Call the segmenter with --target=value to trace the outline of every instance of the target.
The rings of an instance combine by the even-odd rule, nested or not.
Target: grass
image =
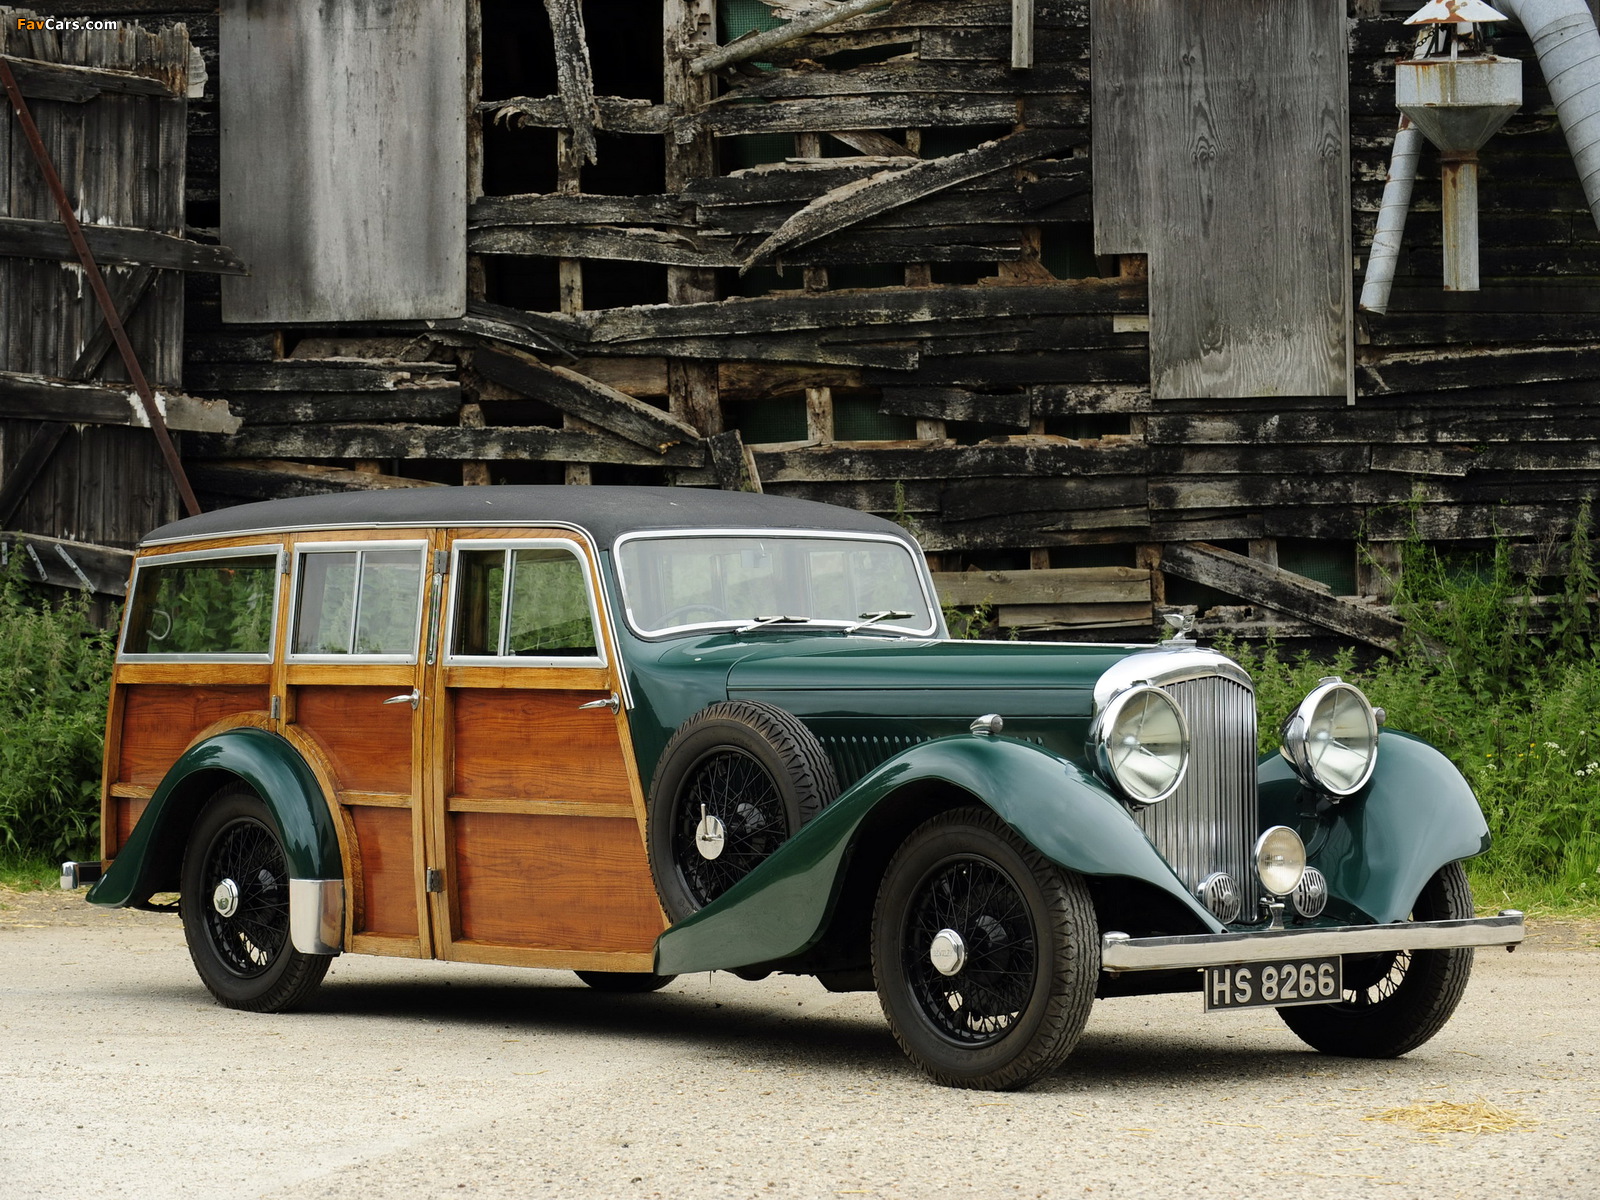
[[[38,891],[58,887],[60,874],[59,865],[38,854],[20,854],[14,853],[0,853],[0,890],[23,891]]]

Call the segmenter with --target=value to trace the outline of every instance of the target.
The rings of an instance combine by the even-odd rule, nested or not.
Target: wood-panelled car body
[[[1257,761],[1254,691],[1237,663],[1187,642],[1145,647],[950,640],[918,546],[892,522],[810,502],[688,489],[487,487],[324,496],[243,506],[173,523],[147,537],[136,560],[112,690],[105,755],[102,876],[89,900],[119,906],[177,890],[192,956],[207,987],[231,1006],[276,1011],[303,1001],[340,951],[572,969],[597,988],[646,991],[687,970],[812,973],[833,989],[876,988],[896,1038],[933,1079],[966,1087],[1021,1087],[1062,1061],[1096,996],[1196,989],[1211,1009],[1270,1004],[1313,1046],[1340,1053],[1401,1054],[1433,1035],[1459,1001],[1474,947],[1520,941],[1521,914],[1475,919],[1459,862],[1487,848],[1488,832],[1470,788],[1437,750],[1386,730],[1355,687],[1325,680],[1285,727],[1285,754]]]

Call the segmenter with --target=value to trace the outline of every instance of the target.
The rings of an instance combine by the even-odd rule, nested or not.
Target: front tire
[[[1277,1011],[1287,1026],[1307,1044],[1326,1054],[1365,1058],[1390,1058],[1404,1055],[1429,1040],[1443,1027],[1457,1007],[1470,977],[1474,952],[1470,947],[1452,949],[1403,951],[1346,959],[1343,998],[1334,1004],[1283,1008]],[[1420,921],[1467,919],[1475,913],[1470,890],[1462,865],[1452,862],[1429,879],[1413,908],[1413,918]]]
[[[1016,836],[987,808],[963,808],[935,816],[912,833],[891,860],[878,894],[872,929],[873,971],[882,1008],[901,1049],[934,1081],[949,1086],[996,1090],[1023,1088],[1057,1067],[1078,1043],[1092,1004],[1099,971],[1097,926],[1090,896],[1081,878],[1056,866]]]
[[[292,947],[289,924],[289,878],[285,854],[269,808],[254,791],[243,785],[229,785],[218,792],[202,812],[190,836],[183,861],[180,906],[189,951],[200,978],[216,999],[226,1007],[257,1012],[284,1012],[300,1005],[321,983],[331,960],[329,956],[303,954]]]

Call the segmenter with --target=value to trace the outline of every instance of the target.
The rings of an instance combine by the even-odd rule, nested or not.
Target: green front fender
[[[189,748],[168,771],[121,851],[86,897],[92,903],[115,907],[142,902],[156,891],[177,890],[183,850],[194,821],[204,803],[231,778],[243,781],[259,794],[272,812],[281,836],[291,879],[342,879],[342,863],[336,830],[320,786],[302,756],[284,738],[256,727],[226,730]]]
[[[1454,765],[1438,750],[1411,735],[1385,729],[1381,735],[1376,770],[1365,790],[1312,817],[1315,800],[1278,754],[1263,760],[1258,771],[1263,825],[1282,824],[1298,829],[1308,845],[1308,861],[1328,878],[1330,895],[1378,924],[1407,919],[1417,896],[1433,874],[1446,864],[1482,853],[1491,843],[1488,828],[1472,789]]]
[[[938,739],[912,747],[868,774],[726,894],[663,933],[656,943],[656,971],[663,974],[734,968],[790,958],[812,947],[828,927],[849,854],[868,818],[887,800],[933,787],[945,796],[952,787],[989,806],[1023,838],[1060,866],[1090,876],[1125,876],[1143,881],[1174,897],[1207,931],[1220,932],[1222,927],[1191,896],[1122,807],[1097,779],[1030,742],[976,735]]]

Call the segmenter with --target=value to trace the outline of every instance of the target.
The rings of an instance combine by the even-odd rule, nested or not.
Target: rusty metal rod
[[[188,516],[198,515],[201,509],[185,473],[178,453],[90,249],[84,237],[80,224],[9,65],[4,58],[0,56],[0,77],[33,154],[53,195],[60,215],[138,396],[167,466],[174,479]]]

